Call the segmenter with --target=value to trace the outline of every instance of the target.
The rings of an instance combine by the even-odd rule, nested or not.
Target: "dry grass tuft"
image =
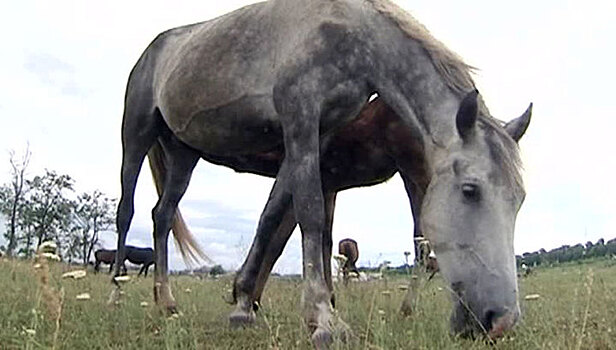
[[[60,332],[64,297],[64,289],[60,288],[59,290],[51,285],[50,280],[50,270],[48,260],[60,260],[55,251],[55,244],[46,242],[41,245],[35,260],[35,274],[38,276],[37,282],[42,296],[42,300],[49,319],[53,320],[55,324],[55,329],[53,337],[52,349],[56,349],[57,341]],[[36,268],[37,264],[40,268]]]

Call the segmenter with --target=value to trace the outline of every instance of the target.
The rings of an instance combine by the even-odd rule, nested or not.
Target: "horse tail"
[[[187,226],[180,212],[179,208],[177,208],[172,223],[172,230],[176,246],[179,250],[185,263],[189,266],[196,264],[201,260],[213,263],[213,261],[205,254]],[[163,150],[160,141],[156,141],[150,149],[148,153],[148,159],[154,183],[159,197],[162,193],[164,184],[164,180],[167,169],[164,158]]]

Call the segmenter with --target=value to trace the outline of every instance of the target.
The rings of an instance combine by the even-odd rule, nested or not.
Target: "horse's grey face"
[[[424,233],[434,248],[443,277],[450,284],[455,305],[451,320],[453,332],[469,335],[486,333],[491,336],[499,336],[514,325],[520,314],[513,240],[515,219],[525,195],[520,181],[512,181],[500,159],[487,140],[487,133],[497,133],[490,135],[505,142],[500,144],[516,147],[515,143],[523,134],[530,119],[530,109],[521,117],[507,124],[504,129],[490,131],[488,126],[480,126],[477,120],[477,93],[473,92],[463,100],[457,115],[457,131],[460,136],[458,141],[441,151],[423,202],[421,222]]]

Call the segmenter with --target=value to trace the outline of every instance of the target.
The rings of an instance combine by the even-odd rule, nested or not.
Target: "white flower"
[[[46,258],[50,260],[61,261],[61,258],[57,255],[53,253],[43,253],[42,252],[41,257]]]
[[[45,241],[39,246],[38,250],[42,252],[56,252],[57,248],[57,246],[55,242],[51,241]]]
[[[127,282],[131,279],[130,276],[126,275],[122,276],[118,276],[114,277],[114,280],[117,282]]]
[[[149,305],[148,302],[144,301],[143,300],[140,304],[141,307],[147,307]]]
[[[32,329],[24,329],[24,332],[28,335],[32,336],[36,335],[36,330]]]
[[[86,277],[87,272],[85,271],[87,270],[77,270],[73,271],[67,272],[62,275],[62,278],[67,278],[80,279]]]
[[[91,297],[89,293],[81,293],[83,294],[78,294],[76,297],[77,300],[87,300],[91,299]]]

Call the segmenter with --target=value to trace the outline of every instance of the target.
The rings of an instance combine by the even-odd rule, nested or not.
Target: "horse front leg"
[[[417,238],[423,238],[423,234],[421,230],[420,219],[421,206],[422,204],[426,186],[418,184],[416,181],[413,181],[407,172],[401,172],[401,176],[404,183],[406,192],[410,202],[414,225],[414,237],[413,241],[415,253],[415,261],[413,270],[413,274],[415,279],[411,279],[410,285],[404,298],[399,311],[406,316],[410,316],[415,308],[417,295],[418,283],[416,272],[417,267],[424,268],[424,263],[421,250],[420,242]]]
[[[319,155],[319,122],[301,119],[311,115],[321,115],[315,111],[311,113],[304,112],[298,115],[296,119],[286,123],[285,134],[285,163],[288,159],[290,172],[279,176],[289,176],[290,189],[292,193],[294,211],[302,232],[302,243],[304,284],[302,300],[304,318],[312,334],[311,339],[317,349],[329,347],[333,340],[334,326],[331,299],[331,291],[327,284],[324,274],[323,234],[326,220],[323,191],[321,185]]]

